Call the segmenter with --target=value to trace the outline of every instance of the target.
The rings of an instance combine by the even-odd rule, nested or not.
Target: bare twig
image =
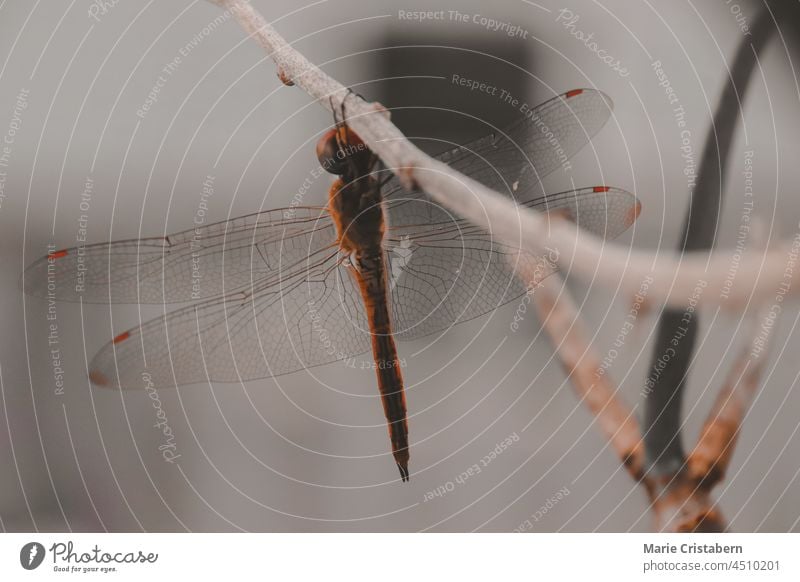
[[[750,318],[746,333],[750,340],[743,348],[724,384],[706,421],[700,437],[684,466],[673,476],[649,475],[648,479],[654,484],[653,508],[657,518],[657,529],[671,531],[725,531],[727,526],[721,512],[711,497],[711,491],[724,477],[734,451],[737,437],[748,408],[759,386],[765,361],[768,357],[771,331],[776,316],[771,309],[763,308],[758,315]]]
[[[770,341],[775,322],[775,314],[769,309],[763,308],[757,316],[751,317],[747,332],[752,339],[743,349],[736,360],[708,416],[698,442],[688,459],[687,464],[690,478],[704,488],[710,489],[723,479],[733,453],[741,424],[759,386],[764,365],[769,353]]]
[[[602,370],[600,359],[592,347],[584,323],[561,278],[556,274],[538,283],[533,292],[533,302],[543,326],[549,337],[577,396],[596,418],[599,427],[632,477],[643,486],[650,502],[656,530],[681,531],[722,531],[725,527],[724,520],[710,498],[709,489],[699,487],[697,481],[690,480],[686,472],[668,479],[644,471],[644,449],[641,430],[630,409],[618,395],[618,389],[606,370]]]
[[[729,273],[729,262],[716,258],[710,261],[705,253],[688,253],[682,257],[636,251],[610,244],[565,222],[547,228],[545,219],[535,211],[519,208],[512,200],[457,172],[445,164],[428,156],[408,141],[384,115],[374,115],[380,107],[352,97],[347,103],[348,123],[361,138],[401,179],[406,187],[417,186],[450,210],[507,242],[536,254],[543,252],[546,246],[558,249],[560,265],[569,265],[571,274],[587,280],[633,295],[644,278],[653,277],[654,283],[649,294],[651,301],[684,306],[699,281],[705,281],[709,290],[724,289]],[[292,81],[327,108],[338,108],[348,96],[346,88],[319,69],[289,45],[246,0],[209,0],[231,11],[244,30],[261,45],[276,64],[281,78]],[[747,252],[738,264],[740,272],[760,272],[761,276],[738,281],[729,294],[708,292],[699,297],[699,305],[741,306],[751,298],[759,302],[771,294],[775,286],[784,276],[786,255],[792,244],[787,242],[764,255]]]
[[[533,292],[533,301],[537,314],[555,349],[577,396],[596,418],[599,428],[609,441],[623,464],[636,480],[643,478],[643,450],[639,426],[632,411],[618,395],[618,389],[601,365],[601,359],[591,345],[590,336],[566,288],[562,277],[557,273],[540,282]]]
[[[752,339],[745,346],[724,384],[709,415],[697,444],[685,464],[673,474],[664,475],[644,470],[644,450],[640,428],[629,407],[620,397],[616,386],[607,371],[601,372],[601,361],[591,345],[586,327],[560,276],[556,273],[543,281],[536,281],[533,293],[533,303],[576,394],[596,418],[599,427],[632,477],[643,486],[650,501],[655,530],[679,532],[724,531],[727,526],[724,518],[711,496],[712,488],[721,481],[729,464],[742,421],[758,387],[764,362],[768,356],[770,332],[774,324],[774,312],[764,308],[757,317],[751,317],[744,335]]]

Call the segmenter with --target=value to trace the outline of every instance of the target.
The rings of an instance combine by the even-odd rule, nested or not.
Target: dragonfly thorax
[[[372,176],[367,176],[353,182],[346,183],[340,177],[330,188],[328,208],[336,226],[339,246],[344,253],[356,256],[370,256],[381,252],[385,231],[385,219],[378,180]]]
[[[376,158],[359,137],[345,124],[338,124],[335,128],[327,132],[317,144],[317,154],[320,162],[326,170],[340,176],[330,188],[328,208],[336,226],[340,249],[346,254],[352,254],[356,258],[381,254],[385,229],[385,222],[381,191],[381,184],[373,172]]]

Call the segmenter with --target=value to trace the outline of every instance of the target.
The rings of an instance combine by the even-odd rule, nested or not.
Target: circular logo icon
[[[23,568],[27,570],[32,570],[41,565],[45,557],[45,549],[43,545],[37,542],[29,542],[23,546],[20,552],[20,562]]]

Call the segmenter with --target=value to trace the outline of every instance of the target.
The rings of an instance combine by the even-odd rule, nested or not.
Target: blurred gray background
[[[531,313],[519,333],[509,332],[516,301],[486,317],[457,326],[439,339],[401,344],[411,419],[412,480],[398,483],[372,372],[334,365],[242,385],[191,386],[158,392],[181,458],[174,465],[163,461],[153,405],[145,392],[118,393],[90,388],[85,362],[116,332],[163,311],[157,307],[58,304],[55,309],[64,386],[54,384],[47,301],[23,296],[18,285],[23,267],[54,246],[73,246],[85,212],[89,241],[159,235],[191,227],[206,178],[213,175],[215,192],[208,204],[208,221],[290,204],[298,195],[307,204],[325,203],[328,176],[303,184],[317,164],[312,148],[331,117],[298,89],[282,86],[263,52],[221,9],[204,1],[98,3],[9,0],[0,5],[0,136],[10,137],[0,210],[1,313],[0,526],[3,530],[214,531],[512,531],[561,491],[569,491],[531,527],[533,531],[647,531],[651,524],[644,493],[629,478],[574,395]],[[532,105],[575,87],[598,87],[613,98],[615,117],[572,162],[576,185],[610,184],[637,193],[645,212],[619,243],[666,252],[675,248],[689,195],[679,128],[652,64],[659,59],[684,108],[695,157],[699,158],[727,67],[758,2],[572,1],[568,8],[580,18],[568,29],[554,1],[371,3],[336,0],[304,4],[255,0],[254,5],[306,56],[353,90],[391,106],[450,107],[498,123],[512,121],[517,113],[488,96],[451,85],[453,72],[504,84]],[[782,314],[763,388],[743,427],[729,477],[715,494],[734,531],[800,530],[800,463],[797,308],[792,305]],[[744,153],[752,149],[756,210],[775,236],[795,236],[800,218],[798,198],[800,137],[794,23],[778,20],[781,30],[763,55],[744,108],[731,159],[719,252],[731,254],[744,200]],[[740,316],[703,314],[697,359],[686,400],[684,439],[691,445],[741,342]],[[600,352],[605,354],[620,330],[632,298],[569,281]],[[640,320],[610,370],[629,403],[636,404],[647,370],[658,307]],[[431,113],[397,112],[396,121],[411,135],[464,141],[482,128]],[[519,439],[476,475],[459,484],[455,479],[512,434]],[[588,33],[629,72],[622,77],[570,32]],[[400,17],[400,10],[444,10],[443,19],[422,23]],[[472,21],[474,14],[521,27],[514,37]],[[140,111],[169,63],[173,64],[148,111]],[[80,208],[87,178],[94,182],[88,212]],[[571,187],[558,175],[545,184],[553,192]],[[450,16],[452,9],[469,16],[467,23]],[[426,501],[439,486],[452,490]]]

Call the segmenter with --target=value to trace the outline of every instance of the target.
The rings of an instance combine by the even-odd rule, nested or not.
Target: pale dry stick
[[[746,412],[760,384],[763,365],[769,350],[769,334],[762,334],[762,322],[770,321],[769,309],[761,308],[758,316],[750,316],[745,334],[752,339],[742,349],[726,379],[707,418],[699,439],[681,471],[670,478],[662,477],[652,480],[655,488],[655,497],[653,504],[657,530],[682,532],[705,531],[725,531],[727,526],[722,514],[711,497],[711,491],[723,478],[735,448],[736,439]]]
[[[632,411],[617,395],[618,389],[602,366],[600,356],[592,347],[589,333],[559,273],[555,273],[542,281],[531,283],[533,302],[537,315],[557,354],[577,397],[595,417],[599,427],[627,469],[636,480],[642,480],[644,459],[640,427]],[[519,275],[529,280],[523,273]]]
[[[754,305],[746,315],[742,335],[750,340],[743,346],[725,380],[705,423],[697,443],[691,453],[674,471],[666,472],[649,469],[647,473],[653,488],[653,506],[657,530],[680,531],[727,531],[726,521],[711,496],[712,489],[723,479],[734,450],[736,438],[747,409],[759,385],[764,362],[769,352],[770,338],[777,315],[764,305]],[[766,223],[757,216],[753,220],[750,235],[754,248],[765,249],[768,243]],[[648,430],[654,430],[660,427],[651,426]],[[681,422],[675,430],[680,431]]]
[[[278,67],[278,75],[284,83],[294,83],[327,108],[340,110],[343,100],[347,99],[348,123],[372,151],[399,176],[405,187],[418,187],[453,212],[510,244],[540,255],[546,246],[557,249],[561,265],[570,265],[570,273],[585,280],[634,295],[643,279],[653,277],[650,300],[679,307],[684,306],[699,281],[705,281],[710,289],[723,289],[729,274],[729,261],[719,258],[710,259],[706,253],[668,254],[655,255],[610,244],[564,221],[547,228],[545,219],[536,211],[518,207],[512,200],[461,174],[447,165],[428,156],[406,139],[383,113],[382,106],[353,97],[344,86],[314,65],[288,44],[247,0],[208,0],[230,11],[246,32],[262,46]],[[800,236],[792,243],[784,242],[762,256],[757,253],[744,254],[739,264],[740,272],[762,272],[760,277],[738,282],[726,297],[719,293],[703,293],[699,305],[740,308],[749,298],[758,303],[766,300],[784,275],[786,253],[800,249]],[[791,284],[792,293],[800,289],[800,285]],[[792,279],[800,278],[799,271],[791,275]]]
[[[641,430],[629,407],[618,395],[618,389],[606,372],[601,372],[601,360],[591,345],[587,328],[558,273],[540,281],[530,281],[535,308],[577,396],[594,415],[601,430],[632,477],[644,486],[649,499],[656,531],[688,532],[707,531],[724,531],[727,527],[723,516],[710,495],[712,488],[722,480],[734,450],[737,435],[748,407],[759,386],[763,364],[769,350],[769,334],[763,335],[761,323],[772,321],[769,310],[761,310],[759,317],[750,317],[746,332],[752,339],[743,349],[730,372],[703,429],[699,440],[682,471],[669,477],[657,477],[644,472],[644,455]]]
[[[538,316],[577,395],[595,417],[601,430],[632,477],[643,485],[648,496],[657,531],[724,531],[727,527],[724,518],[711,497],[711,489],[722,480],[734,450],[736,438],[747,409],[759,385],[763,364],[769,352],[770,337],[776,319],[771,309],[763,308],[755,315],[748,317],[744,332],[751,340],[745,345],[726,379],[706,422],[698,442],[686,463],[677,473],[667,475],[645,472],[642,431],[630,408],[618,395],[618,390],[606,370],[602,369],[600,357],[591,345],[590,334],[560,275],[556,273],[546,278],[541,277],[555,269],[546,257],[539,259],[546,262],[537,266],[513,257],[508,260],[516,270],[515,274],[525,282]],[[758,220],[753,226],[753,236],[757,246],[763,249],[765,226]]]
[[[762,308],[757,316],[751,318],[750,331],[753,335],[752,341],[741,352],[717,397],[715,403],[706,420],[697,444],[689,456],[687,462],[689,476],[703,487],[710,489],[724,478],[735,448],[742,422],[759,388],[764,365],[770,350],[771,336],[774,331],[775,317],[769,308]]]

